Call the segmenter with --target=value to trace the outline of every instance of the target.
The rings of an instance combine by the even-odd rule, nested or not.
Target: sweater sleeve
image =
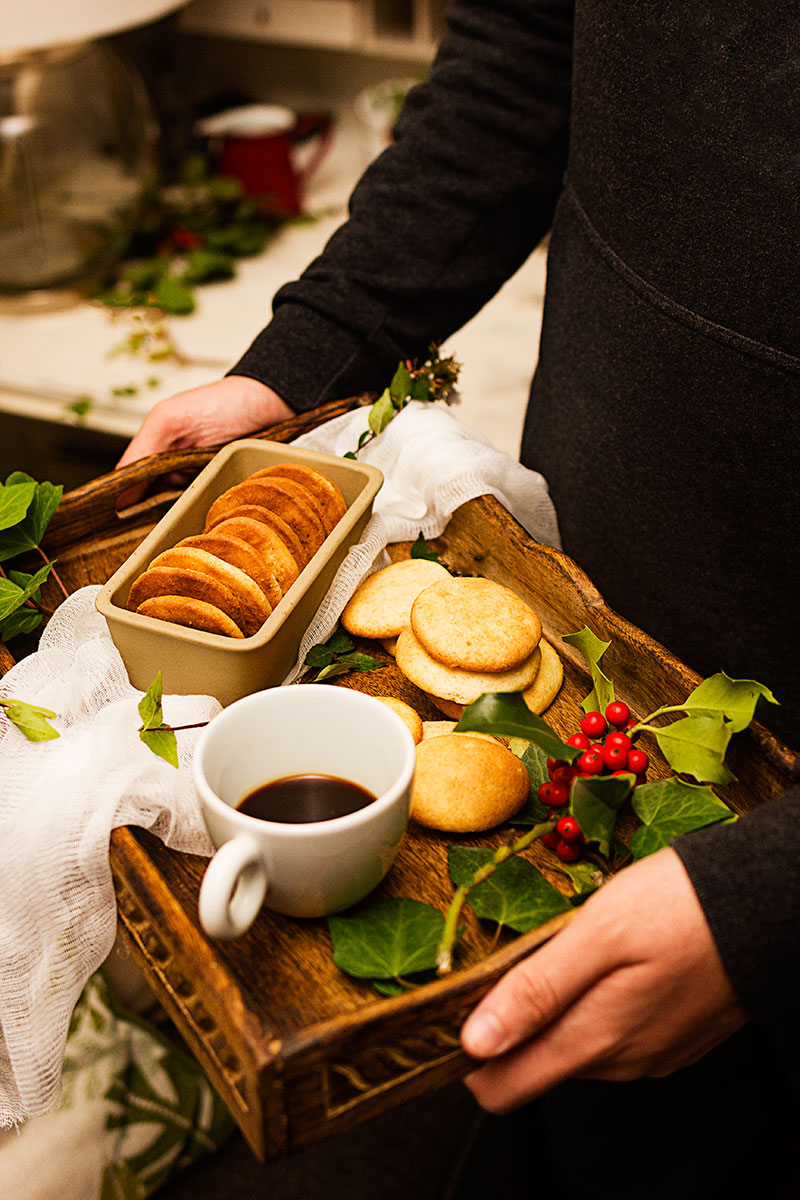
[[[756,1022],[781,1027],[796,1010],[800,981],[800,786],[796,786],[782,796],[767,803],[736,823],[713,826],[675,840],[673,846],[681,859],[699,899],[735,993],[748,1015]]]
[[[443,340],[478,311],[531,253],[549,227],[566,165],[571,84],[572,0],[453,0],[448,10],[449,26],[426,82],[411,90],[395,130],[395,142],[367,170],[351,196],[349,218],[300,278],[280,289],[273,300],[274,317],[231,371],[269,384],[297,411],[305,411],[336,397],[381,387],[400,358],[426,356],[430,343]]]

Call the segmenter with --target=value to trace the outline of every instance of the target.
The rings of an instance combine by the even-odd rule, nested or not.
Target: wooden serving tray
[[[327,922],[291,919],[264,910],[247,936],[230,943],[209,941],[198,924],[197,897],[206,859],[171,852],[145,831],[123,827],[112,834],[111,859],[122,928],[153,989],[226,1103],[258,1158],[275,1157],[354,1126],[384,1110],[466,1073],[472,1065],[459,1047],[460,1025],[477,1001],[506,970],[555,933],[571,914],[520,937],[505,936],[499,941],[464,908],[465,930],[453,975],[392,998],[379,997],[370,984],[346,977],[333,963]],[[582,658],[559,638],[585,625],[612,644],[603,663],[623,700],[639,715],[682,700],[700,679],[661,646],[608,608],[585,574],[566,555],[536,543],[493,497],[480,497],[459,508],[435,546],[450,568],[483,575],[511,587],[532,604],[565,663],[565,685],[545,717],[564,738],[575,730],[590,683]],[[48,531],[46,550],[59,558],[59,572],[70,588],[104,582],[158,520],[176,493],[162,493],[117,516],[115,499],[129,485],[174,470],[199,470],[211,458],[211,450],[160,455],[66,495]],[[483,837],[441,836],[412,825],[397,861],[381,889],[383,895],[416,897],[446,910],[452,893],[446,866],[446,846],[455,842],[493,846],[507,839],[508,828]],[[791,753],[757,724],[735,739],[729,757],[739,782],[725,789],[725,800],[740,814],[784,790],[790,780]],[[337,679],[335,685],[406,698],[427,720],[442,717],[373,642],[363,646],[387,662],[384,670]],[[351,400],[273,427],[268,437],[285,442],[356,402]],[[653,744],[648,746],[655,777],[670,773]],[[554,857],[537,845],[527,854],[547,871]],[[10,666],[10,656],[0,644],[0,672]],[[550,880],[562,887],[565,879],[550,867]],[[394,556],[408,554],[408,546],[396,546]]]

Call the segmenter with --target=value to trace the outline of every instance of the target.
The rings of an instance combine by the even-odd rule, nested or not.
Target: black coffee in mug
[[[255,818],[272,822],[296,824],[332,820],[360,810],[374,802],[378,798],[366,789],[348,779],[318,774],[304,774],[273,780],[254,789],[237,805],[237,810]]]

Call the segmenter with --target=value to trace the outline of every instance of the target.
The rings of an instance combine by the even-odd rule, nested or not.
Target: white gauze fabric
[[[0,1127],[49,1111],[58,1103],[64,1050],[72,1011],[88,979],[110,953],[116,934],[116,907],[108,854],[110,831],[120,825],[144,826],[177,850],[208,855],[212,849],[187,767],[199,730],[178,732],[179,770],[154,755],[137,737],[141,721],[137,706],[143,694],[133,688],[94,601],[98,587],[81,588],[59,606],[42,634],[39,650],[16,665],[0,682],[0,695],[44,706],[60,715],[51,722],[60,738],[31,744],[9,721],[0,719],[0,1045]],[[174,726],[209,720],[221,708],[216,700],[198,696],[164,697],[164,720]]]
[[[105,624],[93,605],[98,588],[83,588],[61,604],[42,635],[39,649],[12,669],[0,683],[0,695],[39,704],[60,714],[52,723],[61,737],[33,744],[0,716],[0,842],[3,854],[0,875],[0,1127],[49,1111],[58,1103],[63,1055],[71,1014],[84,985],[112,949],[116,927],[116,908],[108,854],[110,830],[125,824],[145,827],[175,850],[208,855],[212,849],[193,787],[190,765],[199,730],[178,733],[179,771],[154,755],[138,740],[140,692],[132,687]],[[389,542],[439,536],[457,506],[480,494],[492,493],[540,541],[560,545],[555,515],[543,478],[497,450],[438,406],[413,403],[402,410],[381,436],[363,448],[359,456],[380,468],[386,477],[361,543],[350,550],[301,644],[298,665],[312,645],[327,639],[352,591],[370,571],[387,559],[382,553]],[[341,455],[354,448],[368,421],[365,408],[342,416],[299,438],[296,444]],[[164,696],[164,720],[174,726],[209,720],[220,707],[209,697]],[[300,673],[296,665],[286,683]]]

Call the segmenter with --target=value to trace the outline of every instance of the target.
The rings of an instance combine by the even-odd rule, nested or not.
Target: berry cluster
[[[538,788],[538,799],[548,807],[548,818],[557,820],[555,828],[541,838],[543,843],[555,852],[562,861],[573,862],[580,857],[583,844],[583,835],[578,822],[573,816],[558,816],[558,810],[568,803],[573,778],[634,773],[637,786],[645,781],[649,761],[646,753],[635,746],[628,732],[636,723],[627,704],[614,700],[606,708],[604,714],[597,711],[587,712],[580,723],[580,731],[567,738],[567,744],[582,751],[573,764],[560,760],[547,759],[548,780]]]

